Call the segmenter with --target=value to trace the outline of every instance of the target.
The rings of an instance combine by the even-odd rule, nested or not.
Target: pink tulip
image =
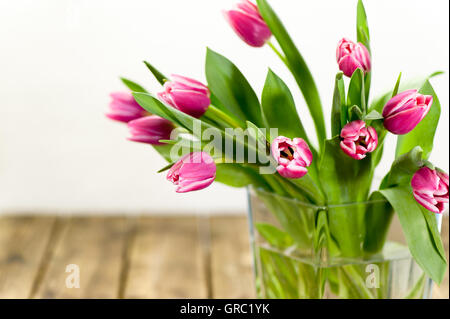
[[[152,115],[128,122],[128,126],[130,131],[131,137],[128,138],[129,140],[137,142],[150,144],[155,145],[160,145],[165,144],[158,141],[166,138],[166,140],[170,139],[171,132],[175,127],[171,122],[163,118],[159,117],[155,115]]]
[[[366,47],[361,43],[355,43],[350,40],[344,37],[339,43],[336,52],[336,58],[340,69],[347,77],[351,77],[356,69],[361,69],[366,73],[370,71],[371,67],[371,59],[370,54]]]
[[[197,81],[189,78],[177,75],[171,75],[172,80],[165,83],[163,92],[158,93],[158,97],[164,102],[187,114],[197,118],[201,117],[207,110],[210,104],[210,92],[208,87]]]
[[[447,208],[449,201],[449,175],[442,171],[433,170],[427,167],[423,167],[414,174],[411,183],[413,190],[413,194],[417,202],[425,208],[434,213],[442,213]]]
[[[284,136],[280,136],[275,138],[271,146],[272,154],[279,165],[277,166],[277,170],[280,175],[286,178],[294,178],[292,179],[300,178],[307,174],[308,171],[306,167],[311,165],[313,157],[312,153],[307,143],[301,138],[295,138],[292,140]]]
[[[172,166],[167,175],[167,179],[178,186],[175,192],[181,193],[199,190],[207,187],[214,181],[216,174],[216,166],[212,157],[208,153],[202,152],[193,152],[183,157]]]
[[[395,134],[401,135],[409,132],[415,128],[419,124],[429,111],[433,102],[433,97],[430,95],[423,95],[418,93],[417,90],[413,89],[402,92],[390,99],[384,107],[382,114],[384,118],[384,125],[387,130]]]
[[[366,154],[374,151],[378,144],[378,136],[376,130],[372,127],[366,127],[366,123],[361,120],[356,120],[345,125],[341,131],[340,135],[342,139],[340,145],[341,149],[349,156],[357,160],[360,160],[366,157]]]
[[[271,36],[271,32],[267,25],[261,16],[256,5],[247,0],[244,0],[236,5],[232,10],[224,11],[224,16],[237,35],[245,42],[249,45],[255,47],[262,47],[268,40]]]
[[[105,115],[109,118],[113,120],[127,123],[128,122],[140,118],[149,114],[136,102],[134,98],[130,92],[114,92],[110,94],[112,100],[109,106],[110,110]]]

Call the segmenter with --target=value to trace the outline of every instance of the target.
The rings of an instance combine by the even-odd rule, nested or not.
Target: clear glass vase
[[[430,298],[433,283],[424,273],[411,256],[398,223],[385,201],[377,201],[320,207],[256,189],[248,188],[250,233],[254,259],[254,266],[257,294],[261,298],[328,299],[371,299]],[[374,205],[384,205],[386,209],[386,225],[375,232],[378,239],[368,243],[366,234],[371,230],[364,230],[364,222]]]

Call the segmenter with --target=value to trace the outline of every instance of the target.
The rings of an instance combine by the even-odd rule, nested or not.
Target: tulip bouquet
[[[167,171],[167,180],[176,185],[176,192],[182,193],[203,189],[215,181],[235,187],[250,187],[252,194],[268,208],[277,223],[255,222],[256,233],[270,249],[256,249],[255,253],[260,262],[257,284],[265,288],[261,295],[267,297],[320,298],[324,296],[324,287],[327,282],[333,294],[345,298],[386,298],[388,292],[371,291],[364,284],[364,268],[354,267],[355,261],[378,260],[378,267],[387,267],[383,260],[387,234],[394,212],[398,215],[410,253],[424,273],[408,296],[417,296],[427,276],[437,283],[441,283],[447,264],[436,217],[444,211],[449,200],[449,176],[429,161],[440,113],[440,103],[429,81],[429,77],[413,82],[403,82],[400,75],[390,91],[376,99],[369,99],[372,67],[369,30],[365,11],[361,0],[357,4],[356,41],[344,38],[338,43],[336,57],[338,69],[331,109],[331,136],[327,134],[320,97],[313,78],[303,58],[284,26],[266,0],[257,0],[257,5],[245,0],[223,14],[235,33],[251,47],[269,46],[284,63],[296,81],[315,124],[317,145],[312,145],[311,134],[304,129],[290,90],[281,78],[269,69],[260,101],[239,68],[223,56],[208,48],[205,67],[207,84],[179,75],[166,76],[149,63],[145,64],[163,88],[154,96],[134,81],[121,78],[131,92],[113,93],[108,118],[128,124],[132,141],[151,144],[169,163],[158,172]],[[382,157],[384,141],[390,133],[397,138],[395,160],[379,186],[371,193],[374,171]],[[312,257],[309,262],[298,263],[285,256],[287,251],[299,258]],[[331,260],[351,260],[346,266],[334,268],[329,265]],[[381,282],[389,282],[389,274],[381,274]]]

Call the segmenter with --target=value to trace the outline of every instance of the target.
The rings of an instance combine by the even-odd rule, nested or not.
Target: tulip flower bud
[[[181,193],[199,190],[207,187],[214,181],[216,174],[216,166],[212,157],[208,153],[202,152],[194,152],[184,156],[172,166],[167,175],[167,180],[178,186],[175,192]]]
[[[376,130],[372,127],[366,127],[366,123],[361,120],[356,120],[345,125],[341,131],[341,141],[340,146],[344,153],[353,158],[357,160],[360,160],[366,157],[366,154],[372,152],[377,148],[378,142],[378,136]]]
[[[413,189],[413,193],[414,197],[419,204],[428,210],[435,213],[442,213],[448,207],[449,199],[449,175],[442,171],[437,170],[433,170],[427,167],[421,167],[414,175],[411,181],[411,185]]]
[[[189,78],[177,75],[171,75],[172,80],[165,83],[163,92],[158,93],[158,97],[163,101],[168,104],[185,113],[197,118],[201,117],[207,110],[210,104],[210,92],[208,87],[197,81]]]
[[[406,134],[415,128],[419,124],[429,111],[433,102],[433,97],[430,95],[423,95],[418,93],[416,89],[405,91],[391,98],[384,107],[382,114],[384,118],[384,125],[387,130],[395,134],[400,135]]]
[[[262,47],[268,40],[271,36],[271,32],[267,25],[261,16],[256,5],[247,0],[244,0],[236,5],[232,10],[224,11],[224,16],[237,35],[245,42],[252,47]]]
[[[370,54],[366,47],[361,43],[355,43],[350,40],[344,37],[339,43],[336,52],[336,56],[339,68],[347,77],[351,77],[356,69],[360,68],[365,73],[369,72],[371,68],[371,59]]]
[[[175,127],[171,122],[165,119],[155,115],[152,115],[128,122],[128,127],[130,131],[131,137],[128,138],[129,140],[137,142],[150,144],[155,145],[161,145],[164,144],[158,141],[166,138],[166,140],[170,139],[171,132]]]
[[[109,118],[113,120],[127,123],[127,122],[149,115],[135,100],[131,93],[127,92],[114,92],[110,94],[112,100],[109,106],[110,110],[105,115]]]
[[[307,143],[301,138],[295,138],[292,140],[283,136],[279,136],[272,141],[271,150],[273,156],[279,165],[277,166],[277,170],[280,175],[286,178],[290,178],[294,179],[303,177],[308,172],[307,168],[311,165],[313,157],[312,153]]]

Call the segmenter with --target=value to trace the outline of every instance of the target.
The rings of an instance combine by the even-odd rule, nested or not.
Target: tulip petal
[[[345,139],[351,139],[356,140],[359,138],[361,129],[365,128],[366,123],[364,121],[360,120],[356,120],[349,123],[345,125],[341,131],[341,132],[340,136]]]
[[[424,195],[417,192],[413,192],[413,195],[417,202],[425,208],[430,211],[436,213],[440,213],[439,209],[434,205],[428,201],[426,197],[425,199],[423,196]]]
[[[249,45],[255,47],[262,47],[270,37],[271,33],[265,22],[259,19],[254,16],[242,11],[230,10],[224,13],[225,17],[236,33],[241,39]]]
[[[339,68],[347,77],[351,77],[356,69],[359,69],[357,68],[363,69],[363,68],[360,62],[356,60],[354,56],[350,55],[345,56],[339,60]]]
[[[406,134],[413,130],[421,121],[429,111],[429,106],[416,106],[415,108],[411,108],[391,115],[385,118],[383,124],[387,130],[394,134],[401,135]]]
[[[127,123],[131,121],[143,117],[149,114],[136,102],[134,98],[130,92],[114,92],[110,94],[112,100],[109,105],[109,111],[104,115],[113,120]]]
[[[383,117],[386,117],[392,114],[392,113],[398,105],[402,105],[407,101],[413,99],[417,94],[417,90],[415,89],[410,89],[412,90],[407,90],[400,93],[391,98],[386,104],[383,109],[382,113]]]
[[[178,185],[176,192],[180,193],[198,190],[202,189],[210,185],[214,181],[216,174],[216,167],[213,159],[208,153],[202,152],[194,152],[184,156],[174,164],[167,174],[167,179],[171,181],[176,185]]]
[[[291,165],[285,166],[281,165],[277,167],[277,170],[280,175],[286,178],[295,179],[300,178],[307,174],[308,170],[304,167],[293,164],[289,164]]]
[[[304,139],[300,138],[293,138],[293,143],[295,147],[295,154],[294,158],[299,159],[301,159],[305,163],[307,167],[311,165],[313,159],[313,155],[308,145]]]
[[[172,81],[170,82],[165,82],[168,83],[172,83],[171,89],[177,90],[190,90],[198,92],[203,94],[209,97],[210,96],[210,92],[207,86],[206,86],[202,83],[194,79],[193,79],[179,75],[173,74],[171,76]]]
[[[128,140],[155,145],[160,145],[165,144],[158,141],[164,139],[170,139],[171,132],[175,128],[173,124],[169,121],[160,117],[154,115],[140,118],[129,122],[128,127],[130,131],[131,137],[128,138]]]
[[[174,106],[179,110],[196,118],[201,117],[205,113],[208,108],[210,104],[210,99],[203,94],[195,91],[185,90],[174,90],[170,93],[170,97],[173,102]]]
[[[211,177],[211,178],[203,180],[196,181],[184,180],[180,181],[176,190],[177,193],[182,193],[199,190],[203,189],[207,187],[212,184],[215,178],[216,177]]]
[[[412,188],[416,191],[425,192],[430,192],[432,193],[438,189],[439,179],[436,172],[427,167],[423,167],[417,171],[412,178],[411,183]]]

